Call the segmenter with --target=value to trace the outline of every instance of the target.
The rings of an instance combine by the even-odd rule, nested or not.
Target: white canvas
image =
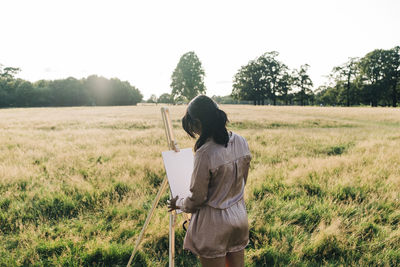
[[[162,152],[163,161],[173,198],[178,195],[180,198],[184,198],[190,195],[190,184],[192,172],[193,172],[194,156],[191,148],[180,149],[179,153],[172,150]]]

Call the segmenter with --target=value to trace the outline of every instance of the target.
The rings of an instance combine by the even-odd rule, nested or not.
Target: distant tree
[[[392,106],[396,108],[399,97],[397,86],[398,88],[400,81],[400,46],[397,46],[389,50],[387,50],[386,55],[387,68],[385,68],[385,77],[387,80],[387,82],[391,88],[391,94],[390,92],[391,98]]]
[[[88,96],[83,94],[82,93],[82,89],[83,85],[81,81],[76,79],[72,77],[69,77],[66,79],[55,80],[49,83],[49,86],[51,90],[52,106],[78,106],[85,105],[88,101]]]
[[[290,82],[291,82],[290,76],[288,73],[288,67],[277,59],[279,53],[275,51],[265,53],[256,59],[251,61],[246,65],[241,67],[234,77],[232,95],[235,99],[246,100],[250,100],[254,102],[254,104],[260,104],[264,105],[266,99],[270,99],[275,106],[279,97],[283,98],[287,103],[288,99],[288,94],[291,88]]]
[[[14,79],[14,77],[20,70],[20,68],[10,67],[3,67],[2,63],[1,65],[0,63],[0,79],[5,79],[7,80]]]
[[[152,94],[146,102],[149,103],[157,103],[157,96],[154,94]]]
[[[25,107],[34,106],[34,97],[35,95],[34,88],[31,82],[24,80],[20,79],[16,79],[18,80],[15,80],[15,89],[16,87],[15,96],[16,96],[15,101],[15,106],[21,107]]]
[[[0,107],[8,107],[15,106],[16,104],[16,100],[17,98],[16,93],[18,85],[15,79],[15,75],[21,70],[19,68],[9,67],[4,67],[1,63],[0,65]]]
[[[346,105],[349,106],[353,104],[355,96],[354,95],[355,84],[354,83],[359,74],[359,58],[356,58],[352,57],[354,58],[349,58],[349,60],[345,63],[339,66],[334,67],[332,71],[333,75],[334,78],[337,84],[340,84],[344,86],[345,90],[346,101]]]
[[[254,105],[258,104],[259,105],[263,103],[266,97],[264,87],[265,89],[265,85],[262,80],[263,75],[262,70],[256,60],[252,60],[246,65],[241,67],[235,75],[234,78],[233,83],[232,98],[239,100],[246,100],[253,101]]]
[[[306,65],[301,65],[299,69],[298,70],[294,70],[293,75],[293,83],[299,90],[297,94],[299,100],[301,105],[305,105],[306,101],[311,98],[313,94],[312,89],[313,84],[311,79],[309,75],[307,73],[309,66],[308,64],[304,64]]]
[[[195,52],[191,51],[182,55],[171,77],[172,81],[171,84],[172,92],[171,94],[174,100],[177,100],[181,97],[188,101],[200,94],[204,94],[206,92],[206,88],[204,84],[204,79],[205,73],[203,69],[200,61]]]
[[[16,90],[15,85],[15,81],[3,78],[1,79],[0,80],[0,107],[10,107],[15,105],[16,94],[15,93]]]
[[[379,102],[385,98],[385,94],[387,94],[387,84],[384,83],[388,81],[385,78],[385,69],[386,61],[385,63],[386,52],[382,49],[375,49],[364,56],[360,61],[360,73],[362,78],[363,86],[363,94],[365,98],[365,102],[370,103],[374,107],[378,106]]]
[[[122,81],[117,78],[112,78],[111,80],[110,78],[111,93],[111,97],[110,104],[113,105],[135,105],[141,101],[143,97],[139,90],[128,82],[126,81]]]
[[[160,96],[158,99],[158,103],[172,104],[174,103],[173,99],[171,95],[167,93],[165,93],[161,95]]]
[[[51,91],[50,85],[51,81],[45,80],[40,80],[34,83],[33,84],[34,90],[34,94],[32,106],[38,106],[42,107],[47,106],[52,106]],[[88,102],[84,104],[88,105]]]
[[[91,106],[92,105],[97,105],[101,106],[108,105],[108,100],[109,100],[111,96],[111,92],[109,82],[109,80],[103,77],[95,75],[91,75],[85,79],[84,83],[84,87],[87,92],[90,97]]]
[[[286,83],[289,82],[287,70],[288,70],[287,66],[278,60],[277,61],[278,52],[274,51],[265,53],[257,59],[259,66],[262,71],[262,82],[264,85],[264,94],[273,101],[273,105],[277,105],[277,98],[278,94],[284,94],[285,90],[289,90]]]
[[[400,47],[398,46],[388,50],[380,49],[376,49],[366,54],[360,61],[360,80],[362,83],[363,94],[364,98],[363,101],[367,104],[374,106],[382,105],[387,106],[391,105],[396,107],[399,100],[398,88],[400,80]]]
[[[332,106],[336,106],[341,101],[338,101],[339,97],[339,91],[335,85],[333,87],[331,86],[323,85],[318,87],[315,91],[315,99],[317,104],[327,106],[325,105]]]
[[[83,87],[82,94],[87,96],[87,101],[89,105],[101,105],[105,106],[110,105],[135,105],[143,100],[143,96],[137,88],[133,86],[127,81],[122,81],[117,78],[107,79],[103,77],[95,75],[92,75],[83,81]]]
[[[0,107],[6,107],[8,103],[7,98],[8,98],[8,94],[7,89],[6,91],[7,86],[6,82],[0,79]]]
[[[288,105],[292,98],[292,94],[291,93],[293,85],[293,77],[289,74],[288,69],[285,64],[284,66],[285,67],[281,69],[281,72],[279,78],[277,82],[277,90],[280,95],[280,97],[286,106],[287,105]]]
[[[211,97],[216,103],[221,104],[249,104],[249,101],[242,100],[238,100],[233,98],[232,95],[220,96],[215,95]]]

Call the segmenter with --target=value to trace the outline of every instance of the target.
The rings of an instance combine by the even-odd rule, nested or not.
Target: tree
[[[277,60],[278,52],[274,51],[265,53],[256,60],[259,66],[262,71],[262,76],[261,81],[264,85],[263,92],[264,90],[264,95],[271,99],[274,105],[278,104],[277,103],[277,95],[288,89],[289,88],[284,86],[286,86],[287,79],[288,77],[284,74],[287,74],[287,66],[281,62]]]
[[[398,85],[400,81],[400,47],[398,46],[388,50],[380,49],[376,49],[366,54],[360,61],[360,79],[363,84],[364,102],[370,103],[373,106],[384,105],[384,106],[388,105],[397,106],[398,98]]]
[[[280,95],[281,98],[285,104],[286,105],[288,105],[291,100],[292,96],[291,93],[293,81],[293,77],[289,74],[288,69],[285,64],[283,69],[282,67],[282,69],[277,83],[277,90]]]
[[[304,64],[306,65],[301,65],[299,70],[295,70],[293,73],[293,83],[299,90],[297,94],[299,98],[301,106],[305,105],[306,101],[311,97],[313,93],[311,87],[312,89],[313,84],[311,79],[307,73],[309,66],[308,64]]]
[[[133,86],[127,81],[122,81],[117,78],[107,79],[103,77],[95,75],[92,75],[83,81],[83,93],[88,96],[88,105],[106,105],[104,106],[113,105],[135,105],[143,99],[143,96],[137,88]]]
[[[316,100],[317,104],[325,105],[329,105],[334,106],[338,103],[338,90],[334,87],[323,85],[317,88],[315,92]]]
[[[258,104],[260,105],[264,100],[266,96],[264,90],[265,85],[262,81],[262,71],[259,65],[254,59],[246,65],[241,67],[234,77],[232,95],[233,98],[239,100],[248,100],[253,101],[254,105]]]
[[[0,64],[0,107],[7,107],[14,106],[16,101],[17,95],[16,97],[17,85],[18,87],[17,82],[14,77],[20,70],[19,68],[9,67],[5,67],[4,68],[2,64]]]
[[[114,105],[135,105],[142,100],[143,97],[139,90],[128,82],[126,81],[122,81],[117,78],[110,79],[111,92],[112,90],[110,102],[109,104]]]
[[[21,107],[25,107],[32,106],[32,105],[34,98],[34,88],[31,82],[20,79],[16,79],[15,82],[16,92],[15,90],[16,97],[15,102],[16,106]]]
[[[387,94],[387,87],[385,83],[385,56],[385,50],[381,49],[376,49],[371,52],[367,53],[360,61],[360,69],[363,85],[364,83],[363,89],[366,102],[371,104],[371,106],[375,107],[385,98],[385,94]]]
[[[158,101],[157,100],[157,96],[154,94],[152,94],[146,102],[149,103],[157,103]]]
[[[391,88],[391,94],[392,106],[395,107],[397,106],[398,96],[397,88],[399,83],[400,83],[400,46],[397,46],[387,51],[387,58],[386,56],[388,66],[386,75],[385,75]]]
[[[171,94],[174,100],[176,100],[182,97],[187,101],[189,101],[198,95],[206,93],[206,88],[204,84],[204,79],[205,73],[203,69],[200,61],[196,54],[192,51],[186,53],[182,55],[171,77],[172,81],[171,84],[172,92]]]
[[[216,103],[221,104],[250,104],[250,102],[248,101],[242,100],[238,100],[233,98],[232,95],[220,96],[215,95],[211,97]]]
[[[158,103],[172,104],[174,103],[173,100],[172,96],[170,94],[166,93],[165,93],[161,95],[160,96],[158,99]]]
[[[4,69],[2,64],[0,64],[0,79],[12,80],[16,74],[20,71],[20,68],[10,67],[4,67]]]
[[[278,52],[273,51],[265,53],[259,57],[251,61],[246,65],[241,67],[234,78],[232,95],[235,99],[246,100],[250,100],[254,102],[254,104],[264,104],[265,99],[271,99],[275,106],[279,95],[283,95],[287,102],[287,95],[290,89],[289,83],[290,81],[287,66],[281,62],[277,60]]]
[[[38,106],[42,107],[45,106],[49,106],[52,104],[51,97],[51,89],[49,85],[50,85],[51,81],[45,80],[40,80],[34,83],[33,82],[34,92],[34,96],[33,98],[34,100],[32,104],[34,106]]]
[[[105,78],[100,76],[94,75],[90,75],[84,82],[85,91],[87,91],[90,97],[90,104],[93,105],[98,105],[103,106],[108,104],[108,99],[110,99],[111,92],[109,83],[108,79]]]
[[[354,58],[349,58],[349,60],[345,63],[339,66],[334,67],[332,71],[333,72],[333,76],[337,84],[342,84],[345,86],[346,94],[346,106],[350,106],[354,100],[354,90],[351,92],[352,87],[354,89],[354,85],[353,82],[357,77],[359,74],[359,58],[356,58],[352,57]]]

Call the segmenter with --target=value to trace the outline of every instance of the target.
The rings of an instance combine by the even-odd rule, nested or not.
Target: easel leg
[[[168,182],[166,176],[163,181],[160,189],[154,201],[151,209],[147,217],[140,234],[135,244],[135,246],[128,263],[127,266],[128,267],[130,266],[135,254],[137,251],[144,234],[153,214],[156,207],[159,201],[161,196],[165,190]],[[171,150],[179,151],[173,132],[172,124],[170,119],[169,112],[168,108],[163,107],[161,110],[163,120],[168,144]],[[174,267],[175,247],[175,230],[176,212],[174,211],[170,213],[169,241],[169,267]],[[169,197],[172,198],[172,196]]]
[[[175,249],[175,230],[176,214],[175,212],[171,212],[170,214],[170,218],[169,237],[169,267],[174,267]]]
[[[167,186],[168,182],[167,178],[165,177],[159,190],[155,199],[154,199],[152,207],[149,213],[143,226],[139,236],[137,240],[136,239],[135,247],[132,253],[128,263],[127,266],[128,267],[130,266],[135,254],[136,254],[137,250],[145,232],[150,221],[155,209],[157,206],[161,197],[165,190]]]

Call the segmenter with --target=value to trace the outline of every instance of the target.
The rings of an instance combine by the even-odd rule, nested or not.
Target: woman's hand
[[[167,201],[168,205],[168,209],[169,209],[168,211],[170,212],[177,209],[181,209],[180,208],[179,206],[176,206],[176,203],[178,199],[178,196],[174,197],[176,198],[172,198],[172,199]]]

